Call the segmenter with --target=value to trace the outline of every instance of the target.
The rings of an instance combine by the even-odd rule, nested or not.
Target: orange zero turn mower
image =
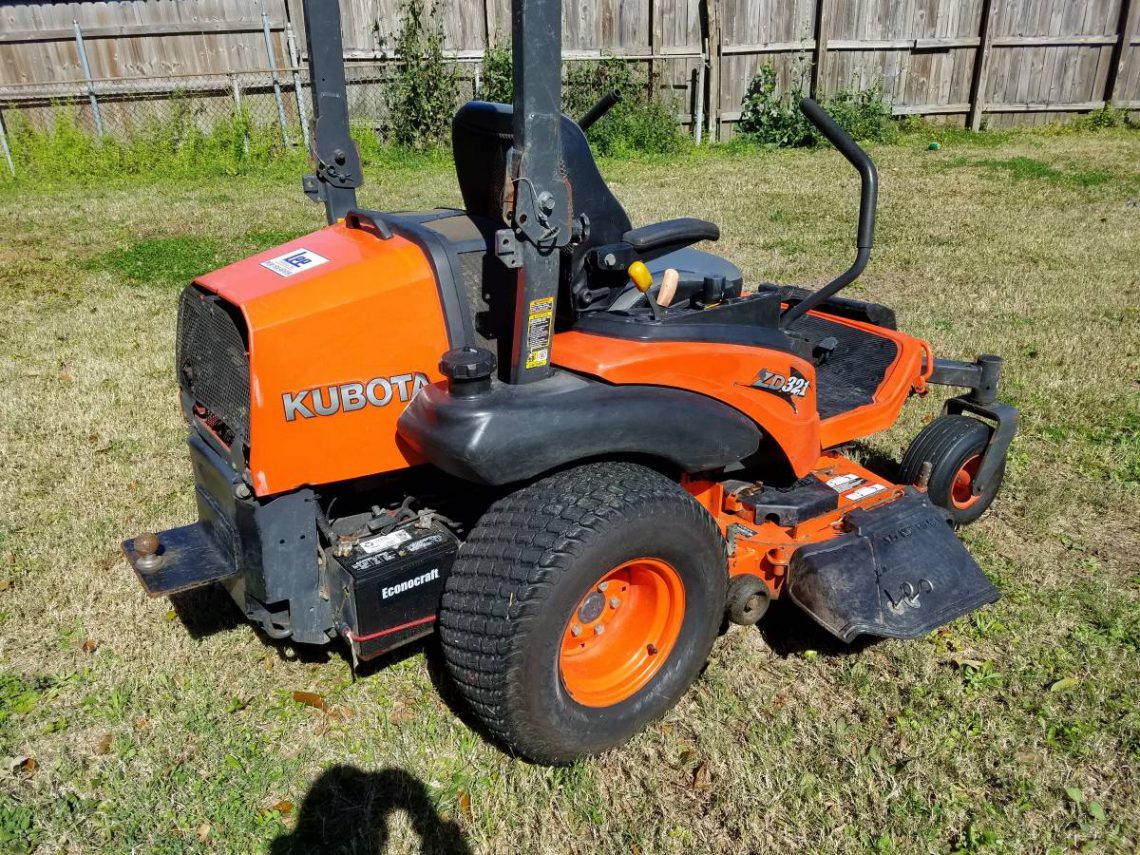
[[[357,208],[361,166],[348,132],[338,4],[304,1],[313,90],[315,173],[303,179],[307,193],[325,204],[329,226],[204,276],[184,289],[178,311],[176,368],[200,519],[192,525],[129,539],[123,547],[144,588],[155,597],[217,583],[267,636],[313,646],[341,642],[361,661],[438,630],[450,674],[472,711],[507,748],[540,762],[562,763],[618,745],[671,706],[697,677],[724,619],[755,624],[773,599],[786,597],[837,637],[917,637],[999,596],[953,532],[985,512],[1000,486],[1018,415],[997,398],[1001,358],[962,362],[935,358],[928,343],[898,331],[891,310],[837,295],[867,264],[872,246],[877,178],[871,159],[812,100],[802,102],[804,113],[860,172],[862,189],[855,263],[817,292],[745,281],[732,262],[692,247],[719,238],[716,224],[685,218],[635,227],[599,172],[583,132],[616,100],[608,95],[579,124],[559,112],[560,3],[513,0],[514,104],[468,103],[455,114],[452,143],[463,208],[389,214]],[[893,425],[905,403],[933,383],[963,388],[913,440],[893,481],[849,459],[842,447]]]

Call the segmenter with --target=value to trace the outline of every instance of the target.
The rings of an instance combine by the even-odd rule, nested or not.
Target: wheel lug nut
[[[604,592],[608,587],[608,582],[604,581],[598,584],[598,590]]]
[[[571,628],[571,632],[572,636],[577,637],[582,634],[582,626],[575,624]]]
[[[620,602],[619,598],[615,596],[610,599],[610,604],[611,608],[616,609],[620,606]]]
[[[594,628],[595,635],[600,635],[604,633],[605,629],[604,624],[597,624]]]

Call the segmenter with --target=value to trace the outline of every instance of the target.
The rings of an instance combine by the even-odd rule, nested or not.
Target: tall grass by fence
[[[1052,120],[1115,105],[1140,111],[1140,0],[775,0],[564,0],[564,52],[569,76],[582,60],[617,59],[629,64],[652,102],[665,105],[696,141],[729,138],[744,117],[746,96],[758,70],[770,64],[777,94],[800,89],[824,100],[840,91],[878,87],[894,115],[930,116],[971,126]],[[0,149],[12,171],[29,158],[17,150],[28,129],[49,130],[64,112],[77,129],[121,143],[148,127],[169,122],[171,105],[189,115],[204,138],[226,137],[228,127],[244,124],[268,147],[261,130],[274,127],[284,150],[307,144],[307,74],[300,0],[139,0],[130,4],[59,4],[43,1],[3,5],[0,17]],[[352,112],[360,123],[382,128],[391,110],[387,91],[399,82],[401,0],[341,0]],[[441,0],[427,17],[440,27],[440,55],[447,60],[459,100],[495,91],[494,60],[509,37],[509,0]],[[248,157],[244,131],[240,162]]]

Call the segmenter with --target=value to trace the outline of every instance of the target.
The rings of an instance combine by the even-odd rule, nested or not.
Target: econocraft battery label
[[[526,368],[529,369],[543,366],[548,364],[553,320],[554,298],[542,298],[531,302],[529,306],[527,326],[527,353]]]

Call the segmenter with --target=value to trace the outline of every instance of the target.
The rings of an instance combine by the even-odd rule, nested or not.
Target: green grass
[[[254,230],[244,233],[235,240],[221,241],[216,238],[191,234],[168,237],[148,238],[127,242],[90,260],[89,270],[108,273],[137,285],[148,285],[178,290],[193,279],[262,249],[284,243],[305,232],[284,230],[270,231]]]
[[[930,339],[937,353],[960,359],[991,351],[1007,356],[1005,393],[1024,418],[998,502],[964,537],[1004,598],[920,640],[843,648],[786,611],[775,610],[759,630],[733,629],[717,643],[707,671],[676,709],[621,750],[566,770],[530,766],[488,743],[453,710],[435,647],[416,648],[354,679],[339,650],[326,661],[268,644],[237,618],[225,598],[205,593],[177,606],[145,597],[116,550],[122,536],[189,522],[196,515],[171,367],[176,288],[192,275],[320,226],[320,209],[304,200],[292,173],[144,182],[129,177],[50,190],[24,183],[0,190],[0,460],[0,852],[306,852],[324,827],[344,829],[344,851],[433,851],[546,852],[1134,852],[1140,844],[1140,394],[1140,207],[1140,136],[1124,131],[941,136],[942,150],[927,151],[931,129],[873,149],[882,182],[878,242],[870,268],[850,292],[894,306],[904,329]],[[720,251],[739,262],[749,279],[818,285],[851,262],[856,183],[833,151],[758,151],[739,144],[668,159],[642,158],[601,164],[637,223],[691,214],[720,222]],[[414,209],[460,201],[445,161],[372,158],[362,205]],[[897,456],[939,401],[914,399],[897,427],[873,439],[872,450]],[[294,701],[295,689],[320,693],[326,711]]]

